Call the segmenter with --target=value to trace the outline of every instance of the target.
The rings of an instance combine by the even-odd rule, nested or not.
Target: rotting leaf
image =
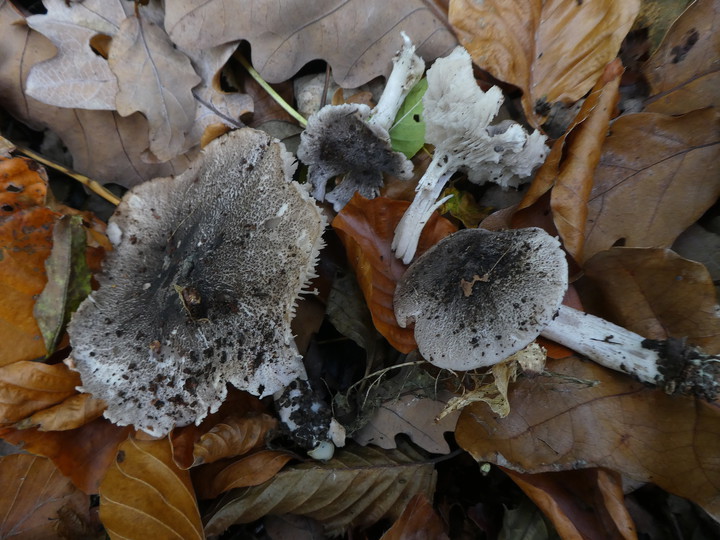
[[[123,538],[160,538],[175,537],[189,540],[203,539],[202,526],[189,472],[179,469],[173,460],[171,444],[168,439],[145,441],[130,438],[119,446],[114,460],[100,486],[100,517],[110,537]]]
[[[97,523],[93,521],[89,511],[90,505],[89,497],[77,489],[48,459],[26,454],[15,454],[0,458],[0,476],[3,480],[3,488],[0,494],[0,506],[3,510],[0,519],[0,537],[6,540],[36,539],[45,538],[80,538],[82,533],[99,533]],[[75,524],[80,524],[82,528],[73,527],[68,518],[71,514]],[[70,536],[58,536],[62,533]]]
[[[425,140],[425,123],[422,116],[423,112],[423,103],[422,99],[428,87],[427,79],[423,78],[411,89],[399,110],[389,132],[393,150],[404,153],[407,158],[411,158],[423,147]]]
[[[584,266],[585,276],[590,282],[581,290],[589,293],[588,306],[608,319],[647,338],[662,340],[672,337],[681,339],[686,338],[690,344],[700,347],[709,354],[720,354],[720,308],[717,303],[713,281],[707,270],[702,264],[685,259],[668,249],[636,248],[615,247],[597,254]],[[593,302],[592,297],[600,301]]]
[[[45,346],[49,355],[53,352],[61,334],[70,317],[91,291],[90,276],[86,255],[86,231],[83,225],[83,218],[78,215],[61,217],[55,224],[53,230],[53,246],[50,254],[45,262],[47,283],[36,301],[33,313],[45,340]]]
[[[401,329],[396,321],[393,306],[393,296],[398,279],[402,276],[407,268],[392,252],[391,245],[396,226],[410,203],[380,197],[370,200],[356,194],[337,216],[332,223],[333,228],[337,231],[345,247],[350,263],[354,270],[377,329],[398,351],[406,353],[416,348],[412,329]],[[427,223],[420,238],[418,255],[457,229],[449,221],[435,214]]]
[[[504,468],[507,475],[524,491],[552,522],[561,538],[595,538],[600,530],[606,535],[627,540],[637,540],[637,531],[624,502],[622,479],[618,473],[598,468],[592,468],[573,471],[551,472],[535,474],[523,474]]]
[[[192,473],[197,496],[202,499],[212,499],[227,491],[238,488],[257,486],[269,480],[283,468],[288,462],[296,457],[293,453],[274,450],[260,450],[232,461],[225,460],[193,469]]]
[[[584,256],[585,261],[597,253],[618,244],[628,247],[669,247],[680,233],[696,221],[720,197],[720,183],[715,165],[720,158],[720,113],[706,109],[695,111],[675,118],[655,113],[640,113],[621,117],[612,125],[611,132],[603,146],[601,159],[595,173],[595,182],[589,199]]]
[[[720,104],[717,90],[720,85],[720,71],[717,60],[717,53],[720,48],[720,7],[715,0],[697,0],[674,22],[659,48],[642,69],[649,82],[651,95],[646,101],[646,111],[668,114],[681,114],[697,109],[713,106],[717,108]]]
[[[290,513],[315,518],[321,521],[327,534],[336,535],[349,527],[361,527],[371,525],[384,518],[397,519],[413,496],[421,492],[430,497],[434,491],[435,483],[434,466],[411,449],[384,451],[370,447],[350,446],[339,451],[332,460],[323,463],[311,462],[289,466],[262,485],[239,491],[231,491],[218,500],[207,513],[205,531],[207,535],[219,534],[234,524],[251,522],[265,515]]]
[[[511,387],[509,398],[513,406],[508,418],[499,419],[482,404],[471,405],[463,410],[455,432],[458,443],[479,461],[489,461],[526,474],[596,466],[609,468],[638,481],[653,482],[665,490],[696,502],[712,515],[720,516],[720,499],[717,495],[720,484],[720,466],[715,449],[720,446],[720,409],[717,405],[686,397],[670,396],[633,381],[628,377],[574,357],[549,363],[548,369],[556,375],[539,379],[521,379]]]
[[[310,6],[305,2],[289,2],[281,9],[270,9],[263,1],[231,0],[215,0],[201,5],[168,3],[166,7],[165,26],[172,40],[181,47],[203,49],[224,43],[246,40],[252,45],[253,65],[265,80],[272,83],[286,81],[308,62],[318,59],[326,60],[331,65],[333,77],[338,84],[347,88],[357,87],[381,75],[388,75],[391,67],[390,61],[402,42],[400,32],[404,30],[414,42],[423,44],[417,53],[428,61],[443,55],[456,45],[456,39],[431,6],[421,0],[388,3],[376,0],[370,4],[365,0],[351,0],[338,5],[332,0],[315,1]],[[216,21],[226,20],[226,14],[239,11],[245,14],[230,24],[217,25]]]
[[[44,170],[31,160],[19,157],[0,159],[0,219],[17,211],[44,205],[46,200],[48,185]]]
[[[640,0],[618,1],[609,0],[588,2],[569,0],[557,0],[548,2],[516,0],[492,0],[479,3],[468,0],[452,0],[450,4],[449,16],[461,44],[467,48],[476,64],[499,79],[517,86],[523,91],[522,102],[526,117],[533,127],[540,127],[554,102],[571,104],[585,95],[599,77],[605,65],[614,59],[640,8]]]

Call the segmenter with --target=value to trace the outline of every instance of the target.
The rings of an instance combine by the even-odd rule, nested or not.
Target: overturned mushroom
[[[457,47],[448,57],[437,60],[427,73],[428,89],[423,98],[427,142],[435,146],[433,158],[417,187],[415,197],[396,229],[392,247],[405,264],[409,264],[414,256],[422,229],[434,211],[444,200],[436,202],[449,178],[458,170],[467,173],[469,180],[480,185],[491,180],[505,188],[518,186],[544,159],[547,153],[544,135],[536,131],[529,135],[519,124],[508,120],[495,125],[489,124],[497,114],[503,101],[502,91],[493,85],[486,93],[481,90],[474,79],[470,54],[461,47]]]
[[[402,327],[415,323],[415,337],[421,354],[432,363],[443,368],[466,370],[491,365],[501,361],[523,348],[540,335],[566,346],[609,368],[630,374],[645,382],[660,386],[670,393],[693,394],[709,400],[715,399],[720,391],[720,359],[684,345],[679,340],[651,341],[612,323],[561,304],[567,285],[567,263],[558,241],[537,227],[494,232],[481,229],[465,229],[445,238],[415,261],[398,284],[394,300],[396,318]]]
[[[307,127],[301,135],[301,142],[298,152],[299,159],[308,165],[309,180],[313,186],[313,196],[320,201],[326,200],[332,203],[336,211],[342,209],[357,191],[366,198],[375,198],[383,184],[382,172],[387,173],[402,179],[409,179],[412,175],[413,165],[402,153],[393,151],[388,132],[395,117],[406,96],[413,86],[421,77],[424,70],[424,62],[414,53],[415,49],[408,37],[403,33],[404,45],[393,60],[393,69],[377,106],[371,110],[367,105],[359,104],[327,105],[309,118]],[[345,174],[344,180],[326,195],[326,184],[330,179]]]
[[[305,371],[289,328],[297,299],[312,277],[326,222],[305,189],[291,180],[295,165],[292,155],[262,132],[243,128],[212,142],[186,172],[174,179],[162,177],[140,185],[126,194],[111,220],[107,231],[116,249],[108,254],[98,288],[80,307],[69,326],[72,348],[72,367],[80,372],[84,390],[107,402],[106,418],[120,425],[132,425],[153,435],[164,435],[174,427],[199,422],[209,413],[217,410],[225,398],[227,383],[261,397],[278,393],[296,379],[305,379]]]

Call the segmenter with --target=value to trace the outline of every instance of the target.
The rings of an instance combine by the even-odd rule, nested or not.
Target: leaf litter
[[[53,202],[40,167],[18,157],[2,161],[0,282],[4,298],[0,321],[2,372],[0,438],[42,458],[19,454],[0,458],[8,478],[22,478],[23,467],[37,463],[56,483],[60,504],[44,505],[38,516],[54,519],[52,527],[17,509],[39,495],[32,482],[20,487],[3,527],[21,520],[43,527],[44,534],[75,537],[99,533],[86,494],[101,492],[100,520],[109,536],[140,537],[157,525],[197,539],[264,518],[270,531],[274,513],[302,515],[329,534],[364,534],[392,538],[421,531],[437,538],[484,534],[489,538],[505,538],[523,524],[545,538],[551,534],[592,536],[601,530],[629,539],[664,519],[656,509],[623,497],[619,479],[653,483],[700,506],[684,506],[685,514],[718,516],[717,406],[694,398],[669,396],[557,348],[547,366],[511,374],[484,388],[486,371],[450,372],[430,367],[417,353],[411,329],[399,328],[393,312],[393,293],[406,268],[392,250],[392,235],[435,151],[424,138],[423,82],[402,105],[389,134],[393,149],[414,157],[411,180],[384,178],[383,197],[352,199],[339,213],[323,210],[333,221],[313,284],[319,305],[340,335],[339,351],[352,340],[365,350],[365,374],[339,376],[327,354],[306,354],[304,369],[317,390],[310,401],[291,404],[291,415],[330,402],[354,441],[327,461],[307,461],[288,437],[289,418],[271,404],[229,388],[228,400],[198,425],[179,427],[158,440],[99,418],[107,404],[75,389],[86,382],[60,362],[69,355],[65,322],[96,278],[108,241],[98,220]],[[671,15],[653,17],[654,2],[579,2],[478,4],[403,1],[376,11],[352,1],[336,9],[321,1],[309,9],[288,3],[298,16],[287,18],[260,0],[233,26],[218,23],[220,12],[237,4],[216,0],[199,7],[145,3],[46,0],[47,13],[26,17],[9,2],[1,3],[0,95],[4,109],[16,119],[2,125],[54,130],[68,148],[73,168],[93,179],[129,188],[156,177],[180,175],[202,147],[228,130],[278,119],[289,125],[296,120],[260,91],[237,59],[245,55],[264,80],[280,84],[286,102],[293,104],[292,78],[299,72],[321,71],[307,62],[320,58],[328,65],[323,77],[348,88],[388,74],[405,30],[427,63],[448,54],[456,44],[453,31],[473,56],[483,91],[500,81],[511,104],[500,113],[551,133],[550,117],[560,107],[570,116],[518,207],[500,206],[504,227],[541,224],[563,241],[585,310],[653,339],[680,338],[718,354],[718,307],[712,280],[702,264],[680,258],[669,249],[687,228],[703,226],[709,246],[717,234],[717,134],[715,64],[717,6],[709,0],[697,0],[670,25]],[[484,202],[488,190],[457,173],[445,195],[454,195],[427,224],[420,252],[461,227],[474,228],[493,209]],[[648,88],[634,114],[625,113],[627,84],[616,57],[629,29],[653,55],[627,67]],[[181,284],[175,293],[181,314],[201,326],[203,298]],[[325,338],[319,322],[303,339],[311,349]],[[448,402],[463,409],[436,424]],[[712,538],[713,523],[700,518],[697,529]],[[371,108],[370,93],[357,98]]]

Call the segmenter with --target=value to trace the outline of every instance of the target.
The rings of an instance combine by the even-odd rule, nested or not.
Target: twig
[[[303,127],[307,127],[307,120],[289,104],[267,83],[240,52],[236,52],[234,55],[245,68],[255,81],[289,114],[298,121],[299,124]]]

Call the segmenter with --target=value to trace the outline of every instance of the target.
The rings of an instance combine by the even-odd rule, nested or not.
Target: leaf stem
[[[13,143],[17,151],[27,156],[36,161],[61,172],[74,179],[87,187],[93,192],[116,206],[120,203],[121,199],[105,188],[98,182],[86,176],[76,172],[37,153],[31,150]]]
[[[299,124],[303,127],[307,127],[307,120],[278,94],[260,75],[240,52],[236,52],[234,55],[257,83],[289,114],[298,121]]]

